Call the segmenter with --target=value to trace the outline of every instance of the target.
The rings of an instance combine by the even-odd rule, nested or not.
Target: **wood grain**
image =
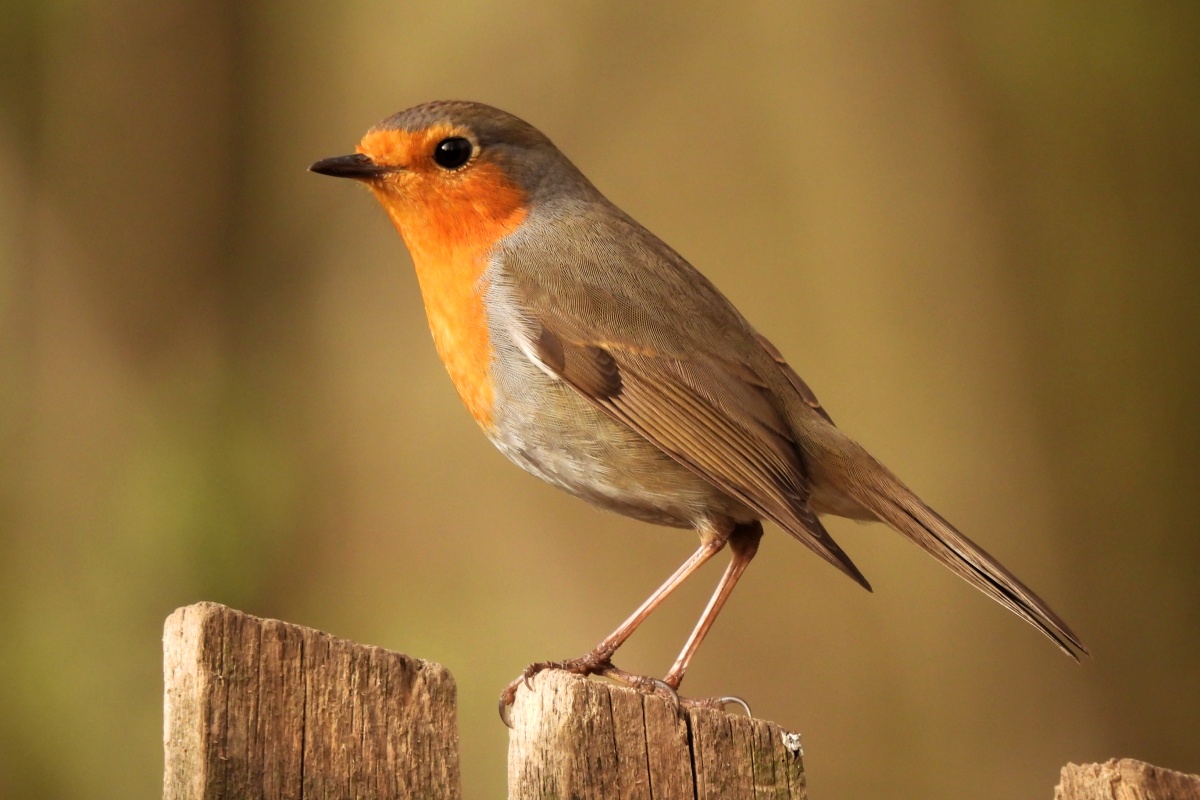
[[[1200,800],[1200,777],[1153,766],[1144,762],[1126,758],[1110,760],[1101,764],[1096,763],[1083,765],[1069,764],[1062,768],[1060,782],[1055,790],[1055,800]]]
[[[780,800],[802,800],[807,797],[799,737],[773,723],[708,709],[686,709],[680,712],[667,699],[557,671],[546,671],[533,678],[531,690],[519,689],[511,714],[514,726],[509,743],[509,800],[541,800],[545,798],[577,798],[647,800],[727,800],[769,798]]]
[[[456,719],[456,690],[452,675],[439,665],[370,646],[355,644],[306,627],[251,616],[213,603],[202,603],[178,609],[167,621],[164,629],[165,747],[164,799],[173,800],[364,798],[424,798],[454,800],[461,798]]]

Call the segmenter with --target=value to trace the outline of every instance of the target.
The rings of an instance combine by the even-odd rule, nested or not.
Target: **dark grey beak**
[[[368,156],[361,154],[350,155],[328,158],[316,162],[309,167],[309,171],[324,175],[361,180],[370,180],[391,171],[391,168],[380,166],[374,163]]]

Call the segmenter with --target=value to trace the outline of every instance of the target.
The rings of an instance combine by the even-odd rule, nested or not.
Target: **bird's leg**
[[[616,651],[654,610],[677,588],[698,569],[720,551],[725,545],[727,540],[720,537],[714,537],[701,545],[688,560],[615,630],[596,647],[591,655],[607,663]]]
[[[728,539],[720,536],[706,537],[698,549],[616,629],[589,653],[579,658],[563,661],[534,663],[529,665],[518,678],[508,685],[500,696],[500,712],[507,725],[507,707],[512,704],[518,687],[540,672],[546,669],[559,669],[582,675],[613,673],[618,679],[627,674],[612,667],[611,658],[616,651],[648,616],[683,582],[724,547]]]
[[[700,619],[684,646],[679,656],[663,681],[674,690],[678,690],[691,659],[711,628],[717,616],[746,568],[755,555],[763,532],[761,524],[756,521],[748,524],[738,525],[730,535],[728,541],[732,555],[730,562]]]
[[[736,526],[727,540],[732,552],[732,558],[698,623],[666,678],[662,680],[645,676],[633,675],[610,664],[597,672],[643,691],[654,691],[666,695],[677,708],[684,706],[716,708],[722,710],[728,705],[740,705],[748,716],[752,716],[749,705],[739,697],[681,698],[677,691],[690,660],[711,628],[718,614],[744,571],[756,553],[763,531],[759,522]]]

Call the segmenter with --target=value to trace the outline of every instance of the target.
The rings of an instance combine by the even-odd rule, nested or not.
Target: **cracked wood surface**
[[[511,715],[514,726],[508,747],[509,800],[556,798],[644,800],[730,800],[761,798],[804,800],[807,796],[799,737],[773,723],[708,709],[688,709],[678,714],[667,699],[557,671],[545,671],[531,680],[532,691],[523,687],[518,691]]]
[[[1055,800],[1200,800],[1200,777],[1153,766],[1137,760],[1125,758],[1110,760],[1102,764],[1068,765],[1062,768],[1060,782],[1055,791]]]
[[[437,664],[336,638],[315,630],[275,620],[257,618],[214,603],[201,603],[176,610],[164,627],[165,731],[164,799],[169,800],[364,798],[419,798],[460,800],[455,684],[449,672]]]

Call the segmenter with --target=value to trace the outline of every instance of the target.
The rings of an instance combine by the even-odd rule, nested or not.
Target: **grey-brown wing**
[[[533,345],[542,363],[616,420],[628,425],[664,452],[751,509],[780,525],[804,544],[869,590],[868,582],[824,528],[807,503],[809,489],[801,457],[786,423],[765,390],[708,359],[681,359],[615,343],[578,342],[559,334],[543,322]]]

